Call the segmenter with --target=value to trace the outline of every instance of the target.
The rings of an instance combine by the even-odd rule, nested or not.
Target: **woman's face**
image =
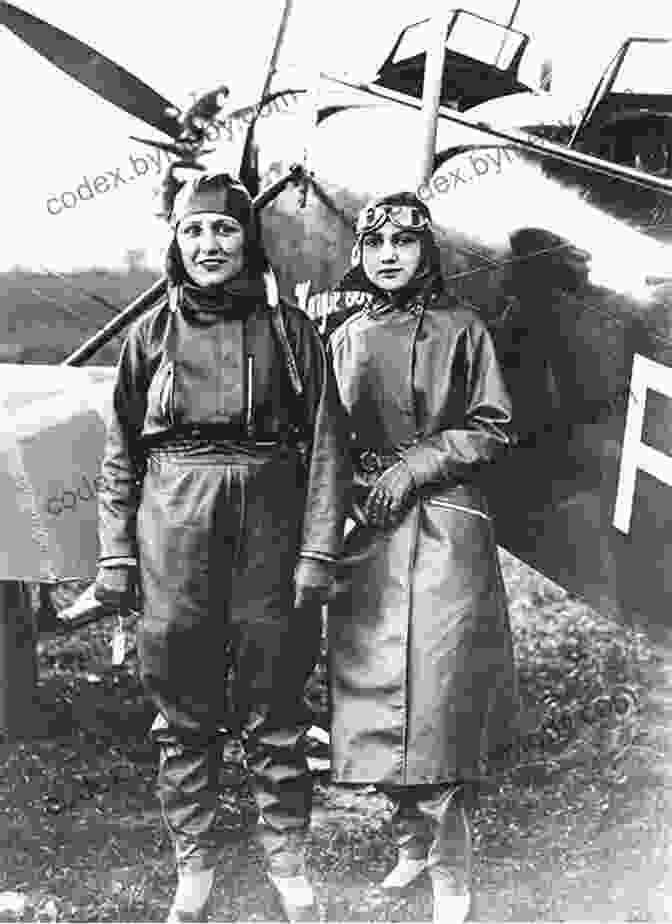
[[[387,291],[396,291],[407,285],[413,278],[421,262],[422,251],[420,238],[414,232],[402,230],[388,221],[378,229],[364,235],[362,242],[362,265],[367,278],[378,287]]]
[[[186,272],[197,285],[205,287],[225,282],[236,275],[242,270],[244,262],[244,232],[241,226],[234,218],[218,213],[203,212],[192,215],[180,221],[177,230],[177,242]]]

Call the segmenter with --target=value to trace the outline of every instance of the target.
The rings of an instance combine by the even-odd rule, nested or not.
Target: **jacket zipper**
[[[247,359],[246,396],[246,422],[245,427],[248,438],[252,438],[254,434],[253,412],[254,390],[254,358],[252,354],[248,354]]]
[[[166,377],[161,389],[160,402],[160,406],[162,411],[166,416],[170,425],[174,425],[175,421],[174,416],[174,363],[172,362],[167,365]]]

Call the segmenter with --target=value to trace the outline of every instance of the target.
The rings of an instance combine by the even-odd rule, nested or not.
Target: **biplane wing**
[[[0,580],[46,581],[91,578],[95,576],[97,563],[97,501],[106,422],[111,404],[115,370],[111,367],[72,368],[60,366],[0,364],[0,495],[3,513],[3,541],[0,545]]]

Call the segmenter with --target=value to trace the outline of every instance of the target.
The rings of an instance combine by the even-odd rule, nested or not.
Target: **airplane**
[[[279,84],[274,60],[261,99],[246,108],[248,123],[237,172],[258,200],[266,244],[281,293],[299,300],[324,333],[358,307],[356,298],[329,291],[348,268],[356,213],[370,195],[414,187],[431,208],[448,286],[478,309],[494,333],[513,400],[519,434],[518,447],[487,476],[499,543],[520,559],[584,599],[603,614],[656,635],[670,631],[665,607],[672,587],[672,267],[670,210],[672,206],[672,39],[632,36],[620,46],[578,117],[567,120],[554,109],[553,96],[520,81],[519,70],[530,36],[460,8],[441,16],[405,26],[370,81],[323,74],[313,85],[294,89],[301,133],[293,152],[279,151],[272,121],[257,118],[262,105],[290,89]],[[114,105],[144,120],[163,137],[143,140],[173,152],[175,168],[200,169],[222,154],[208,149],[208,128],[225,117],[226,87],[219,87],[184,113],[137,78],[74,37],[7,2],[1,2],[0,22],[36,51]],[[88,362],[100,346],[161,296],[161,279],[64,362],[73,368]]]

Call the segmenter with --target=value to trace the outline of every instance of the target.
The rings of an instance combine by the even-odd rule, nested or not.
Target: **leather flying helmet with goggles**
[[[429,215],[422,209],[414,205],[400,204],[377,204],[373,203],[364,207],[359,214],[356,225],[356,232],[358,236],[372,232],[383,226],[387,220],[400,229],[419,232],[428,227],[431,222]]]

